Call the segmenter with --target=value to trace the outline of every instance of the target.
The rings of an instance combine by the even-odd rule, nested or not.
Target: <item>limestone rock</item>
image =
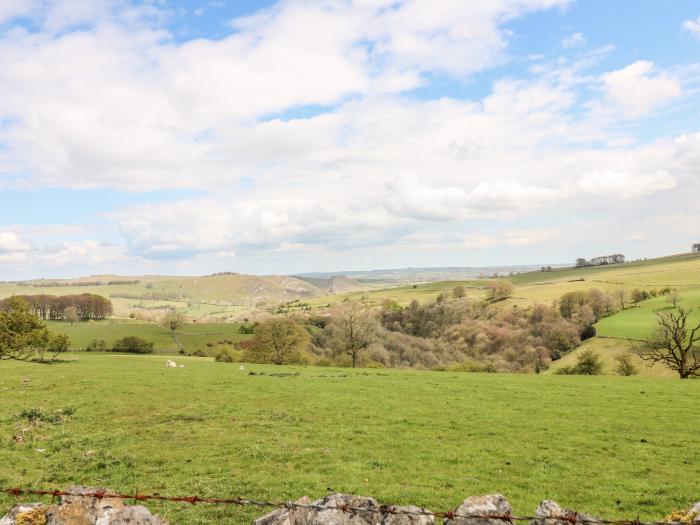
[[[474,496],[465,500],[454,512],[459,515],[508,515],[512,514],[512,508],[505,498],[505,497],[499,494],[492,494],[483,496]],[[445,525],[508,525],[508,522],[496,519],[480,518],[463,518],[457,517],[453,519],[445,519]]]
[[[139,505],[133,506],[125,505],[122,499],[109,496],[116,494],[110,491],[105,491],[105,497],[99,499],[95,498],[75,496],[62,496],[60,504],[48,505],[36,503],[15,505],[0,521],[0,525],[169,525],[165,520],[151,514],[147,508]],[[84,487],[74,487],[67,491],[76,494],[89,494],[95,492],[99,489]]]
[[[20,504],[13,507],[4,517],[0,518],[0,525],[46,525],[47,521],[46,514],[46,506],[39,503],[32,503],[30,504]]]
[[[306,496],[295,503],[308,504],[332,508],[322,510],[314,509],[284,509],[273,512],[255,520],[252,525],[434,525],[434,520],[432,516],[417,516],[385,513],[377,501],[372,498],[345,494],[333,494],[323,499],[317,500],[312,503]],[[397,510],[408,510],[416,512],[425,510],[414,506],[408,507],[393,507]],[[343,506],[367,509],[369,510],[356,512],[342,510]]]
[[[535,515],[544,519],[536,519],[531,521],[530,525],[560,525],[569,524],[569,522],[561,519],[555,519],[558,517],[575,516],[577,520],[583,525],[594,525],[600,522],[600,518],[595,516],[581,513],[572,510],[564,509],[554,501],[550,500],[542,500],[535,511]]]
[[[694,524],[700,524],[700,500],[692,507],[686,516],[685,519],[690,522]]]

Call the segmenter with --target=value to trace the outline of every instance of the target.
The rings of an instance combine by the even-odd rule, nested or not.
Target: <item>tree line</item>
[[[18,295],[0,301],[0,310],[6,310],[11,307],[15,298],[25,302],[30,312],[42,320],[64,320],[72,322],[79,320],[100,320],[112,315],[113,307],[111,301],[97,294],[85,293],[81,294],[57,296],[44,294],[34,295]]]

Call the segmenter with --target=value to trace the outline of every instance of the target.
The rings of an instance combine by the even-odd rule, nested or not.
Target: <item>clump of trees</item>
[[[76,315],[78,320],[100,320],[110,316],[113,312],[112,302],[97,294],[84,293],[86,294],[56,296],[44,294],[36,295],[18,295],[0,301],[0,309],[6,309],[13,298],[19,298],[26,303],[30,312],[42,320],[67,320],[71,322],[76,322]],[[66,313],[70,314],[70,319],[65,319]]]
[[[331,313],[330,318],[323,329],[314,332],[311,341],[311,350],[322,363],[352,366],[382,366],[436,369],[451,369],[456,366],[472,370],[499,371],[539,371],[548,367],[551,362],[579,345],[583,333],[590,325],[564,318],[557,309],[546,305],[538,305],[528,308],[498,308],[485,301],[450,300],[443,296],[428,304],[415,301],[404,307],[391,300],[386,300],[378,310],[373,310],[359,303],[346,302]]]
[[[43,321],[37,317],[26,300],[19,297],[13,297],[3,301],[3,306],[0,310],[0,360],[28,360],[36,355],[39,362],[45,362],[45,354],[51,354],[50,361],[54,361],[59,354],[67,350],[70,342],[68,336],[51,332]]]
[[[128,336],[113,342],[112,351],[119,352],[143,354],[152,353],[154,349],[154,343],[137,336]]]
[[[497,301],[506,299],[512,295],[513,291],[513,286],[510,282],[506,281],[497,281],[499,282],[492,283],[487,286],[487,298],[492,301]]]

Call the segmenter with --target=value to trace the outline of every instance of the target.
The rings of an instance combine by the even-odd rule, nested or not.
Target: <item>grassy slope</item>
[[[276,302],[285,301],[299,297],[308,297],[318,295],[322,292],[311,284],[301,280],[282,276],[216,275],[215,276],[193,277],[144,276],[130,277],[100,276],[79,279],[83,281],[140,280],[134,284],[52,287],[40,286],[40,282],[34,286],[0,283],[0,299],[15,294],[44,294],[61,295],[88,293],[95,293],[111,299],[115,309],[115,314],[125,316],[134,311],[167,305],[182,309],[189,316],[200,318],[210,315],[225,317],[239,314],[261,300]],[[153,293],[166,294],[170,300],[141,299]],[[132,298],[116,297],[113,295],[128,295]]]
[[[468,297],[475,298],[484,298],[484,292],[481,288],[485,285],[484,281],[473,280],[469,281],[443,281],[396,287],[376,290],[338,294],[314,298],[304,301],[314,307],[321,307],[336,304],[346,299],[355,300],[364,300],[368,303],[378,305],[385,299],[393,299],[403,305],[407,305],[414,300],[421,302],[433,301],[441,293],[450,294],[454,287],[458,285],[464,286]]]
[[[182,358],[185,369],[164,369],[164,357],[76,354],[75,362],[50,366],[0,361],[0,485],[64,486],[77,483],[131,490],[254,497],[287,500],[306,494],[317,497],[331,490],[372,495],[387,502],[419,503],[438,510],[457,505],[467,495],[502,492],[520,513],[531,512],[540,499],[549,497],[569,507],[616,517],[662,518],[670,509],[687,507],[698,498],[697,482],[700,477],[700,446],[692,420],[700,398],[700,382],[641,378],[462,374],[430,372],[281,368],[219,364],[206,359]],[[260,511],[221,507],[156,504],[155,508],[176,523],[247,523]],[[30,407],[50,412],[66,406],[76,407],[77,413],[64,424],[33,427],[17,415]],[[248,370],[298,372],[299,376],[248,375]],[[10,440],[26,428],[23,445]],[[0,496],[0,508],[9,506],[12,500]]]
[[[104,340],[110,346],[118,339],[128,336],[138,336],[154,343],[156,351],[169,351],[174,352],[177,348],[169,331],[158,325],[127,319],[110,319],[105,321],[93,322],[81,322],[73,325],[63,322],[47,322],[50,329],[55,332],[68,334],[71,339],[71,349],[84,349],[93,339]],[[178,331],[178,338],[188,352],[208,349],[207,343],[211,343],[215,348],[227,346],[219,343],[225,340],[236,342],[249,337],[238,333],[239,324],[231,323],[195,323],[183,325]]]
[[[599,334],[604,336],[634,339],[647,339],[651,334],[656,324],[656,312],[672,310],[672,306],[666,302],[666,297],[658,297],[641,303],[635,308],[629,308],[610,317],[601,320],[597,325]],[[686,289],[681,292],[681,305],[686,308],[692,308],[696,309],[700,307],[700,288],[695,289]],[[700,311],[694,311],[690,318],[696,323],[700,321]]]

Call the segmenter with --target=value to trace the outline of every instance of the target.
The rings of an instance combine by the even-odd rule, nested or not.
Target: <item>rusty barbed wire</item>
[[[415,510],[400,508],[395,505],[381,505],[377,507],[355,507],[347,504],[323,505],[311,503],[262,501],[244,498],[223,498],[194,496],[165,496],[157,493],[147,494],[137,492],[132,494],[116,493],[106,490],[97,490],[90,492],[75,492],[60,490],[47,490],[16,487],[12,488],[0,488],[0,494],[6,494],[17,498],[28,495],[59,497],[70,497],[95,499],[114,498],[138,502],[151,501],[164,501],[177,503],[200,504],[217,504],[256,507],[283,510],[313,510],[317,511],[334,510],[346,513],[372,513],[386,515],[426,516],[438,518],[457,519],[474,519],[500,521],[512,524],[517,521],[564,522],[573,525],[690,525],[686,521],[641,521],[638,517],[634,519],[618,519],[588,518],[578,513],[563,515],[535,516],[521,516],[485,513],[474,513],[466,514],[458,513],[454,510],[442,511],[432,511],[421,508]]]

